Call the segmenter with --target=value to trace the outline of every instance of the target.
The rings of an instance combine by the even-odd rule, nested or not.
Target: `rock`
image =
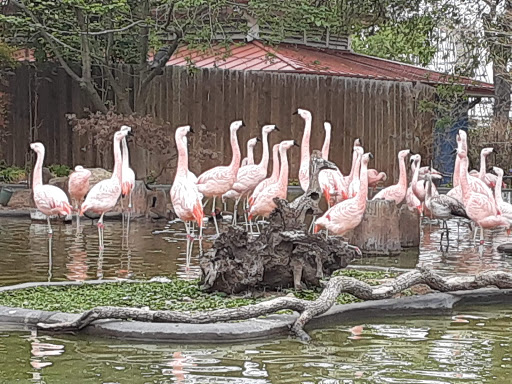
[[[146,199],[147,209],[147,215],[155,219],[164,218],[169,218],[169,213],[168,204],[170,204],[170,196],[168,190],[162,189],[155,190],[148,190]]]
[[[100,168],[86,168],[91,172],[91,176],[89,180],[89,183],[91,188],[100,181],[106,179],[110,178],[112,177],[112,173],[104,169]]]
[[[393,201],[379,200],[371,200],[367,202],[366,210],[362,222],[350,233],[347,236],[349,243],[359,247],[363,254],[386,255],[394,255],[401,252],[401,241],[399,219],[399,209]]]
[[[419,247],[420,243],[420,216],[418,210],[412,211],[409,210],[406,204],[405,204],[400,207],[399,214],[399,221],[400,241],[402,248]]]
[[[68,183],[69,177],[65,176],[63,177],[56,177],[49,180],[49,184],[52,185],[53,185],[61,189],[67,194],[67,195],[69,199]]]
[[[7,206],[11,208],[34,208],[35,206],[32,195],[32,189],[15,189],[13,194]]]
[[[506,253],[508,254],[512,254],[512,243],[507,243],[503,244],[500,244],[497,248],[498,252]]]
[[[47,167],[43,167],[42,170],[42,174],[43,184],[48,184],[49,182],[54,176]]]

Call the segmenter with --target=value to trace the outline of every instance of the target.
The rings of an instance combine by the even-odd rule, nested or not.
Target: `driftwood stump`
[[[242,227],[230,227],[227,232],[221,234],[210,250],[201,257],[200,262],[203,288],[208,291],[218,291],[233,293],[255,289],[272,289],[292,287],[300,289],[303,283],[307,286],[319,286],[321,280],[325,275],[330,276],[335,270],[346,267],[349,262],[358,255],[359,250],[339,238],[331,237],[327,241],[323,235],[314,235],[309,233],[305,224],[305,215],[322,213],[318,208],[321,192],[318,182],[318,174],[322,169],[333,168],[333,164],[321,158],[317,150],[311,157],[310,180],[309,190],[290,204],[285,200],[275,199],[277,207],[270,215],[268,224],[257,238],[252,239]]]
[[[406,204],[403,204],[399,210],[399,227],[401,248],[419,247],[420,243],[421,234],[420,229],[420,215],[418,211],[410,211]]]

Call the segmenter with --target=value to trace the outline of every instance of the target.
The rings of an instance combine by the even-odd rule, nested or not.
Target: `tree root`
[[[389,298],[417,284],[426,284],[432,289],[444,292],[463,290],[469,290],[491,286],[495,286],[501,289],[512,288],[512,273],[500,271],[486,271],[474,276],[460,276],[444,277],[428,269],[418,269],[406,273],[381,285],[373,286],[353,278],[337,276],[332,278],[326,283],[323,291],[318,299],[314,301],[310,301],[289,297],[282,297],[256,304],[243,307],[200,312],[160,311],[143,310],[138,308],[98,307],[85,312],[75,321],[52,324],[42,323],[36,324],[39,329],[58,331],[76,331],[82,329],[96,320],[103,319],[133,320],[147,322],[192,323],[199,324],[243,320],[271,314],[281,310],[293,310],[300,313],[299,317],[291,328],[291,333],[307,342],[310,338],[304,330],[305,325],[314,317],[326,312],[334,305],[339,294],[344,292],[349,293],[360,299],[367,300],[377,300]]]

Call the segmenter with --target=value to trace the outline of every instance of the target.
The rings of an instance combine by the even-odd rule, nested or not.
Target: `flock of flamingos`
[[[293,140],[286,140],[272,147],[273,165],[271,176],[267,178],[269,159],[269,134],[279,128],[274,125],[262,126],[262,137],[249,140],[247,144],[248,156],[242,161],[236,132],[245,124],[240,120],[230,123],[230,139],[232,150],[232,159],[229,165],[215,167],[197,176],[190,171],[188,165],[187,134],[194,132],[189,125],[176,128],[175,137],[178,154],[177,170],[170,194],[175,213],[184,222],[188,241],[193,240],[193,224],[197,222],[201,239],[204,219],[203,198],[212,198],[212,217],[218,234],[216,199],[231,199],[235,201],[233,224],[237,221],[237,210],[239,202],[243,202],[246,219],[252,229],[252,219],[258,217],[268,217],[275,207],[274,198],[286,199],[289,175],[287,151],[298,144]],[[480,227],[480,244],[483,244],[483,229],[503,227],[509,234],[512,221],[512,205],[503,201],[501,193],[503,169],[493,167],[495,174],[486,173],[486,157],[494,150],[488,147],[482,150],[480,171],[468,171],[467,142],[466,132],[460,130],[457,136],[457,154],[453,176],[453,189],[446,195],[439,194],[431,180],[443,176],[430,166],[421,167],[421,157],[407,149],[399,151],[399,179],[397,183],[381,190],[372,199],[393,200],[397,205],[405,201],[410,210],[417,211],[426,216],[442,220],[447,232],[446,220],[455,217],[467,218],[475,223],[474,241]],[[323,170],[319,175],[319,182],[329,207],[323,215],[314,221],[315,233],[323,228],[333,235],[342,235],[359,225],[364,215],[369,189],[386,180],[386,174],[367,167],[373,154],[364,152],[357,138],[354,142],[352,166],[349,175],[343,176],[339,170]],[[79,165],[69,177],[69,193],[74,203],[77,219],[87,211],[92,211],[100,215],[98,223],[99,244],[100,250],[104,248],[103,231],[103,218],[105,213],[112,210],[121,196],[129,198],[128,208],[131,209],[131,195],[135,181],[135,175],[129,164],[129,156],[126,136],[131,134],[131,127],[123,126],[114,135],[114,170],[111,178],[99,182],[89,190],[90,172]],[[71,214],[73,209],[64,191],[55,186],[42,184],[42,168],[45,150],[42,143],[32,143],[31,148],[38,154],[33,176],[33,193],[36,206],[48,219],[48,233],[51,238],[50,216]],[[301,160],[298,178],[302,189],[307,192],[309,182],[310,140],[312,121],[312,113],[304,109],[299,109],[293,114],[298,114],[305,122],[304,132],[301,145]],[[328,160],[331,134],[331,124],[325,121],[325,140],[322,150],[322,157]],[[263,143],[262,161],[254,164],[253,149],[259,140]],[[407,179],[406,160],[409,155],[413,177],[409,184]],[[187,246],[187,260],[192,249]]]

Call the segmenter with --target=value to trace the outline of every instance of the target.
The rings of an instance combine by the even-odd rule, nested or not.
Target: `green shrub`
[[[48,167],[51,173],[56,177],[65,177],[69,175],[71,171],[70,167],[66,166],[68,165],[53,164]]]

